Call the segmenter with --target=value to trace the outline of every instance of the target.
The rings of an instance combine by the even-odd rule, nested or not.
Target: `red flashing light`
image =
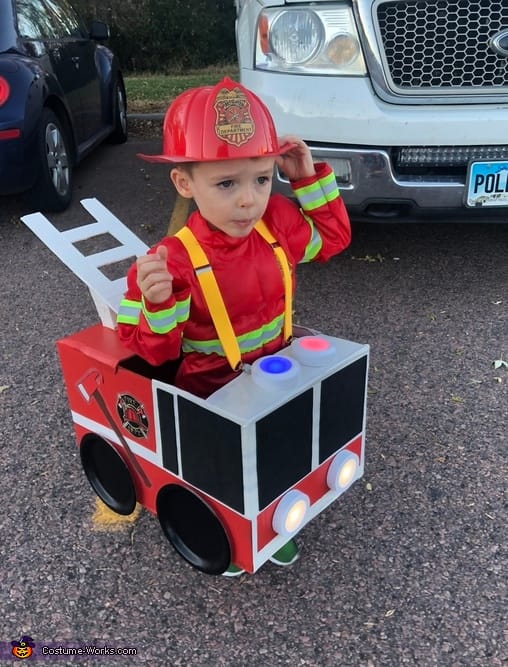
[[[307,337],[300,341],[299,342],[301,347],[307,350],[314,351],[322,351],[330,349],[330,343],[322,338],[317,337]]]
[[[5,78],[1,76],[0,77],[0,106],[2,106],[8,99],[10,95],[10,88],[9,84]]]

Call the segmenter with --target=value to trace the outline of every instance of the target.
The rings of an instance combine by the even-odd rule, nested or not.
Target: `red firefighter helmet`
[[[274,123],[269,111],[262,101],[248,89],[226,77],[214,86],[205,86],[191,89],[179,95],[170,106],[165,116],[163,127],[163,141],[162,154],[158,155],[137,154],[145,161],[160,163],[199,162],[246,158],[274,156],[279,155],[289,150],[291,144],[279,146]]]

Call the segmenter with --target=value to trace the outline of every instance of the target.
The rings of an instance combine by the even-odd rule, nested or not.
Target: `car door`
[[[66,0],[17,0],[18,28],[20,36],[24,41],[38,46],[39,56],[47,61],[47,68],[51,70],[64,96],[67,108],[72,117],[72,123],[77,141],[81,144],[87,141],[100,126],[101,98],[99,81],[94,59],[94,44],[88,37],[78,17]]]
[[[102,126],[102,112],[100,76],[96,55],[96,43],[90,38],[88,30],[81,19],[68,0],[43,0],[54,17],[53,25],[58,32],[58,40],[64,52],[64,62],[63,67],[66,77],[69,76],[70,89],[73,94],[77,91],[79,102],[79,109],[78,116],[80,120],[81,140],[86,141],[96,133]]]

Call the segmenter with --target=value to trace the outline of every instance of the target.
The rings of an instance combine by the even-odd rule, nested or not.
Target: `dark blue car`
[[[26,192],[33,210],[63,211],[71,201],[73,167],[95,147],[106,139],[116,143],[127,141],[126,97],[123,79],[116,57],[102,42],[109,38],[109,26],[99,21],[93,21],[89,30],[67,0],[0,0],[0,195]]]

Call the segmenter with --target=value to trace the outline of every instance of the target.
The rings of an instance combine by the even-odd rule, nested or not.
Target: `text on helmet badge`
[[[214,106],[216,113],[216,119],[215,132],[218,137],[228,143],[234,145],[239,146],[245,143],[254,136],[255,129],[255,125],[250,112],[250,104],[245,94],[238,87],[231,90],[224,88],[218,92]]]

